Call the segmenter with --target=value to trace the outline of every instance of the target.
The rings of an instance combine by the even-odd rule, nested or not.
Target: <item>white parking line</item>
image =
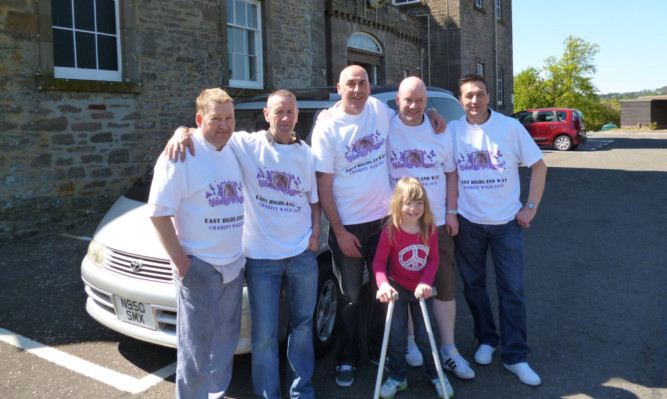
[[[77,240],[88,241],[92,241],[92,238],[87,236],[77,236],[66,233],[61,233],[60,235],[65,237],[79,239]]]
[[[140,379],[128,376],[47,346],[2,328],[0,328],[0,340],[39,357],[108,385],[116,389],[134,394],[140,393],[164,380],[175,373],[176,363],[173,363],[159,370]]]

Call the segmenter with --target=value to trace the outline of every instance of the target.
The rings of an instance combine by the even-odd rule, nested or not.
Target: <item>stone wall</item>
[[[402,79],[405,71],[412,75],[419,75],[419,57],[420,41],[418,21],[397,8],[386,5],[376,10],[367,7],[365,1],[329,1],[327,5],[327,13],[330,19],[331,28],[329,45],[331,49],[329,71],[329,84],[336,84],[341,70],[347,66],[348,56],[347,41],[351,34],[358,32],[366,33],[374,37],[381,45],[384,53],[380,85],[398,85]]]
[[[324,86],[326,82],[326,57],[325,34],[324,1],[285,0],[279,1],[274,0],[266,2],[267,29],[266,34],[266,57],[265,70],[272,76],[273,88],[278,89],[302,88],[316,86]]]
[[[114,84],[58,79],[53,79],[50,36],[50,2],[39,2],[38,10],[33,0],[10,0],[0,8],[0,144],[3,150],[0,156],[0,242],[57,231],[86,220],[96,221],[120,194],[138,177],[151,167],[168,137],[176,126],[186,123],[194,124],[194,100],[203,87],[218,86],[220,79],[220,51],[217,1],[161,1],[141,0],[122,2],[126,8],[122,17],[124,69],[128,75],[124,82]]]
[[[507,115],[512,113],[511,97],[513,85],[511,0],[502,0],[502,17],[496,28],[495,17],[495,1],[483,1],[484,9],[476,8],[473,0],[430,0],[423,6],[406,8],[405,12],[415,16],[422,15],[430,15],[426,17],[419,17],[422,34],[422,44],[426,52],[425,57],[424,80],[429,82],[428,59],[428,43],[430,38],[431,59],[430,84],[447,89],[458,95],[458,79],[465,74],[476,73],[477,62],[484,64],[485,76],[491,96],[491,107],[495,109],[496,85],[496,34],[497,38],[498,67],[503,69],[504,85],[503,103],[497,110]],[[430,31],[426,30],[430,23]]]

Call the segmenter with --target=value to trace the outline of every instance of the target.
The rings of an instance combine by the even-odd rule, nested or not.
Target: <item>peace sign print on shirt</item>
[[[407,270],[412,271],[418,271],[424,268],[427,262],[428,255],[429,253],[429,249],[423,245],[418,244],[414,244],[406,247],[399,252],[398,256],[400,265]]]

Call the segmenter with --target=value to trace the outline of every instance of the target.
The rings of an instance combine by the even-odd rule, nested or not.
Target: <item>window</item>
[[[557,111],[557,121],[560,122],[565,122],[567,119],[567,112],[565,111]]]
[[[497,82],[497,104],[502,106],[503,102],[504,95],[503,84],[503,69],[499,67],[498,71]]]
[[[537,114],[537,122],[554,122],[555,118],[554,111],[539,111]]]
[[[393,0],[392,2],[394,6],[417,4],[422,4],[422,0]]]
[[[110,81],[122,81],[122,73],[120,55],[119,21],[118,0],[52,0],[52,18],[54,73],[54,77],[59,78]]]
[[[525,112],[525,111],[517,114],[516,118],[523,124],[530,124],[534,122],[532,112]]]
[[[367,52],[382,55],[383,51],[378,41],[369,35],[364,33],[353,33],[348,39],[347,43],[347,47]]]
[[[478,75],[482,77],[484,77],[484,64],[479,62],[478,61],[476,65],[477,73]]]
[[[495,0],[496,18],[497,20],[501,20],[502,18],[502,0]]]
[[[475,6],[479,8],[483,8],[483,0],[475,0]]]
[[[230,86],[245,88],[263,88],[262,47],[261,34],[261,19],[260,2],[252,0],[227,0],[227,29],[228,53],[230,76]]]

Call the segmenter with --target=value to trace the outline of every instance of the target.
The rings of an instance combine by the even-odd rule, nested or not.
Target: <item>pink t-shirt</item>
[[[399,285],[408,290],[414,291],[419,283],[432,285],[439,263],[437,230],[433,231],[429,238],[428,247],[424,244],[420,234],[410,234],[399,228],[393,231],[391,244],[384,228],[382,232],[373,263],[373,269],[378,287],[384,282],[388,282],[387,273],[387,265],[389,260],[388,272],[392,279]]]

